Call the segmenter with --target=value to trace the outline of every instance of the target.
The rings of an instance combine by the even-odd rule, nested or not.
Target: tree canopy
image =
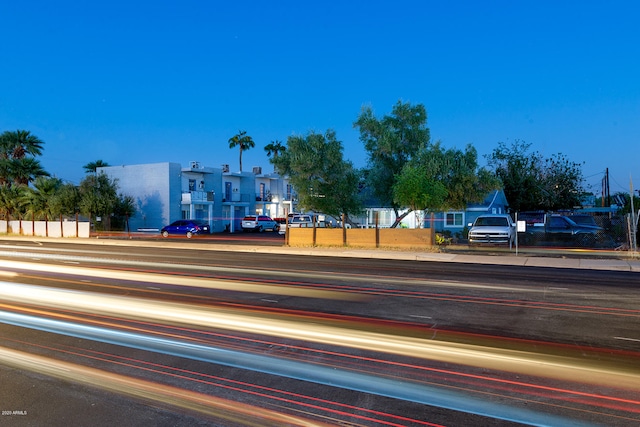
[[[242,157],[243,151],[247,150],[254,147],[255,143],[252,137],[248,135],[246,131],[241,131],[229,139],[229,147],[232,148],[239,147],[239,169],[242,173]]]
[[[106,167],[110,166],[110,165],[102,160],[101,161],[100,159],[95,161],[87,163],[82,167],[85,169],[85,173],[96,173],[98,168],[102,167]]]
[[[278,172],[275,164],[274,159],[276,159],[286,150],[286,146],[279,140],[274,140],[276,141],[272,141],[264,147],[265,152],[269,158],[270,163],[274,164],[274,171]]]
[[[371,108],[365,107],[354,125],[360,129],[360,138],[368,152],[367,184],[381,204],[392,207],[397,215],[393,227],[397,226],[404,217],[414,210],[427,210],[462,209],[470,202],[482,200],[490,190],[498,188],[498,182],[488,170],[478,167],[477,152],[473,146],[468,145],[464,151],[453,149],[445,149],[440,142],[431,143],[429,130],[426,126],[427,116],[425,107],[419,104],[414,106],[399,101],[393,108],[391,114],[380,119],[374,117]],[[400,209],[405,209],[404,213],[400,213]]]
[[[581,164],[569,161],[565,155],[559,153],[545,159],[539,152],[530,152],[531,144],[517,139],[509,146],[503,142],[499,143],[497,148],[487,157],[489,166],[493,169],[495,176],[501,180],[505,194],[512,209],[518,211],[543,210],[549,211],[572,208],[580,205],[584,191]]]
[[[279,156],[272,158],[272,163],[282,173],[288,176],[291,183],[297,191],[300,207],[318,212],[322,212],[337,218],[343,214],[352,215],[360,212],[362,207],[358,193],[359,176],[351,162],[343,160],[343,147],[341,142],[337,139],[334,131],[329,130],[322,134],[311,132],[305,136],[290,136],[287,140],[287,147]]]
[[[392,207],[397,215],[401,205],[394,197],[394,185],[397,177],[408,162],[418,153],[422,152],[430,142],[430,132],[426,125],[427,121],[427,115],[425,107],[420,104],[414,106],[398,101],[394,106],[390,115],[385,115],[380,119],[376,118],[371,107],[363,107],[359,116],[354,125],[360,132],[360,139],[364,146],[368,156],[367,175],[367,184],[381,204]]]
[[[42,154],[43,146],[43,141],[28,131],[22,130],[6,131],[0,134],[0,185],[25,185],[33,181],[40,176],[50,176],[42,167],[39,161],[35,157]]]

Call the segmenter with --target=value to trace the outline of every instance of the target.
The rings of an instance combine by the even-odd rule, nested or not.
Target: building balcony
[[[226,203],[247,203],[251,201],[251,195],[247,193],[242,193],[234,192],[229,195],[226,196],[228,197],[223,198],[223,202]]]
[[[212,191],[206,192],[208,191],[193,191],[189,192],[182,192],[182,204],[187,204],[209,202],[214,202],[214,194]]]

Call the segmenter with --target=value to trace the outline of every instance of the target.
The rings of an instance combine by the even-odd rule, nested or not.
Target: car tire
[[[592,234],[580,234],[577,239],[579,247],[584,248],[590,248],[595,247],[596,239],[594,235]]]
[[[161,233],[164,238],[167,238],[169,235],[168,231],[164,231]]]
[[[190,231],[189,231],[186,233],[186,237],[190,239],[191,237],[192,239],[193,233]]]
[[[257,228],[257,232],[260,233],[264,232],[263,231],[263,227],[262,226],[258,226]]]
[[[278,232],[280,227],[278,226],[280,225],[276,225],[272,230],[274,232]]]

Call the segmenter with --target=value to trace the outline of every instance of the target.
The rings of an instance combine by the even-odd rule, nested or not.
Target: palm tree
[[[32,181],[39,176],[46,176],[50,175],[41,167],[40,162],[34,158],[42,153],[43,142],[37,137],[28,131],[22,130],[15,131],[6,131],[0,135],[0,184],[26,184]]]
[[[247,135],[247,131],[238,131],[240,132],[229,139],[229,147],[232,148],[239,147],[240,152],[239,159],[240,172],[242,172],[242,155],[243,151],[254,147],[255,143],[251,136]]]
[[[24,195],[25,205],[27,209],[27,213],[31,215],[32,222],[39,218],[45,220],[45,236],[48,236],[48,221],[55,216],[51,202],[54,198],[58,190],[62,184],[61,180],[57,178],[49,178],[41,176],[35,179],[33,187],[27,188]]]
[[[128,234],[130,231],[129,224],[129,220],[136,212],[136,204],[135,200],[132,196],[128,195],[124,195],[120,194],[119,199],[115,208],[115,214],[118,216],[124,216],[125,220],[125,228]]]
[[[37,136],[33,135],[28,131],[22,130],[18,130],[14,131],[5,131],[0,137],[0,148],[2,149],[3,153],[14,159],[21,159],[28,155],[33,156],[37,156],[42,154],[42,147],[44,143]]]
[[[94,173],[94,175],[97,171],[97,168],[103,167],[107,167],[111,166],[107,163],[101,160],[97,160],[94,162],[90,162],[83,166],[84,170],[85,168],[85,173]]]
[[[268,157],[274,156],[270,161],[274,166],[274,172],[277,168],[275,167],[278,156],[286,151],[286,147],[279,140],[275,140],[265,146],[264,149]]]
[[[14,159],[10,165],[10,171],[13,178],[13,183],[17,185],[27,185],[39,177],[48,177],[49,173],[44,170],[37,159],[29,157],[18,159]]]
[[[18,186],[0,185],[0,216],[6,220],[9,220],[13,217],[17,217],[21,219],[25,211],[24,198],[24,194],[27,188],[26,186]]]

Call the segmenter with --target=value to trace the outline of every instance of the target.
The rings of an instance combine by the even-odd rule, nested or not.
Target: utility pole
[[[634,205],[634,195],[632,178],[630,175],[630,199],[631,215],[631,219],[632,249],[634,253],[637,249],[637,220],[635,216]]]
[[[601,206],[603,207],[607,206],[607,207],[611,205],[610,195],[609,174],[609,170],[610,169],[606,168],[605,175],[602,180],[602,195]],[[605,201],[606,199],[606,203],[605,205]]]

